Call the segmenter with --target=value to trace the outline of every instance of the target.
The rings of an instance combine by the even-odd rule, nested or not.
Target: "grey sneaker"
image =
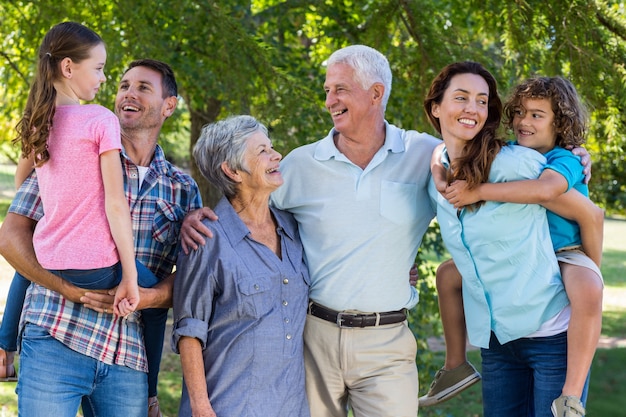
[[[429,406],[437,404],[447,400],[480,381],[481,377],[477,370],[468,361],[451,370],[440,369],[435,376],[433,381],[427,394],[419,398],[419,406]]]
[[[584,407],[582,403],[577,396],[564,396],[562,395],[553,401],[551,406],[551,410],[554,417],[584,417],[586,412]]]

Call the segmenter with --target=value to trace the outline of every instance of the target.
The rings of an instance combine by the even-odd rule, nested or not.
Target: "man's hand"
[[[85,306],[95,311],[102,313],[114,314],[114,297],[115,299],[116,288],[107,290],[89,290],[80,298],[80,302]]]
[[[168,308],[172,307],[172,300],[173,284],[175,277],[175,273],[173,273],[159,282],[153,287],[149,288],[139,287],[139,303],[136,310],[140,310],[148,308]],[[106,290],[89,290],[80,298],[80,302],[89,308],[98,312],[113,313],[114,296],[118,287]]]
[[[410,285],[414,287],[416,284],[419,278],[419,274],[418,269],[416,263],[415,265],[414,263],[409,272],[409,281]]]
[[[185,254],[189,254],[190,250],[196,250],[199,245],[205,245],[205,237],[211,238],[213,237],[212,232],[201,221],[206,218],[214,221],[218,219],[214,212],[209,207],[203,207],[203,208],[192,211],[187,214],[183,222],[180,235],[182,247]]]
[[[583,172],[585,175],[583,182],[586,184],[588,184],[591,178],[591,166],[592,164],[590,155],[586,149],[582,147],[577,147],[570,150],[573,154],[579,156],[581,159],[581,163],[583,166]]]

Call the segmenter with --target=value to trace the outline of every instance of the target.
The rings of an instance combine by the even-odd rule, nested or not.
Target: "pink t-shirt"
[[[37,258],[45,269],[92,269],[110,266],[118,262],[119,258],[106,216],[104,191],[99,158],[100,154],[113,149],[121,150],[120,126],[117,117],[109,110],[98,104],[57,106],[48,142],[50,158],[42,167],[36,168],[44,215],[36,226],[33,241]]]

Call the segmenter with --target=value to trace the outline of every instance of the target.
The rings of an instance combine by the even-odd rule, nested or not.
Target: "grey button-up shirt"
[[[177,263],[177,274],[174,287],[174,327],[171,347],[177,352],[177,343],[182,336],[196,337],[203,346],[205,374],[211,403],[217,415],[222,417],[259,416],[309,416],[304,384],[303,333],[308,301],[309,277],[296,224],[290,214],[271,208],[278,225],[277,232],[280,238],[282,255],[281,260],[268,248],[252,239],[249,232],[226,198],[222,199],[214,209],[220,220],[204,223],[212,230],[214,238],[187,256],[181,253]],[[188,393],[184,383],[179,416],[192,416]]]

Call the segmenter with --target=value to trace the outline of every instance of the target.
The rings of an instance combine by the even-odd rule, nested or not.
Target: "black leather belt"
[[[336,323],[340,327],[346,327],[350,328],[357,327],[366,327],[393,324],[405,321],[407,317],[407,309],[387,312],[364,314],[345,312],[340,312],[327,308],[316,303],[310,303],[309,308],[309,313],[314,316],[330,322]]]

